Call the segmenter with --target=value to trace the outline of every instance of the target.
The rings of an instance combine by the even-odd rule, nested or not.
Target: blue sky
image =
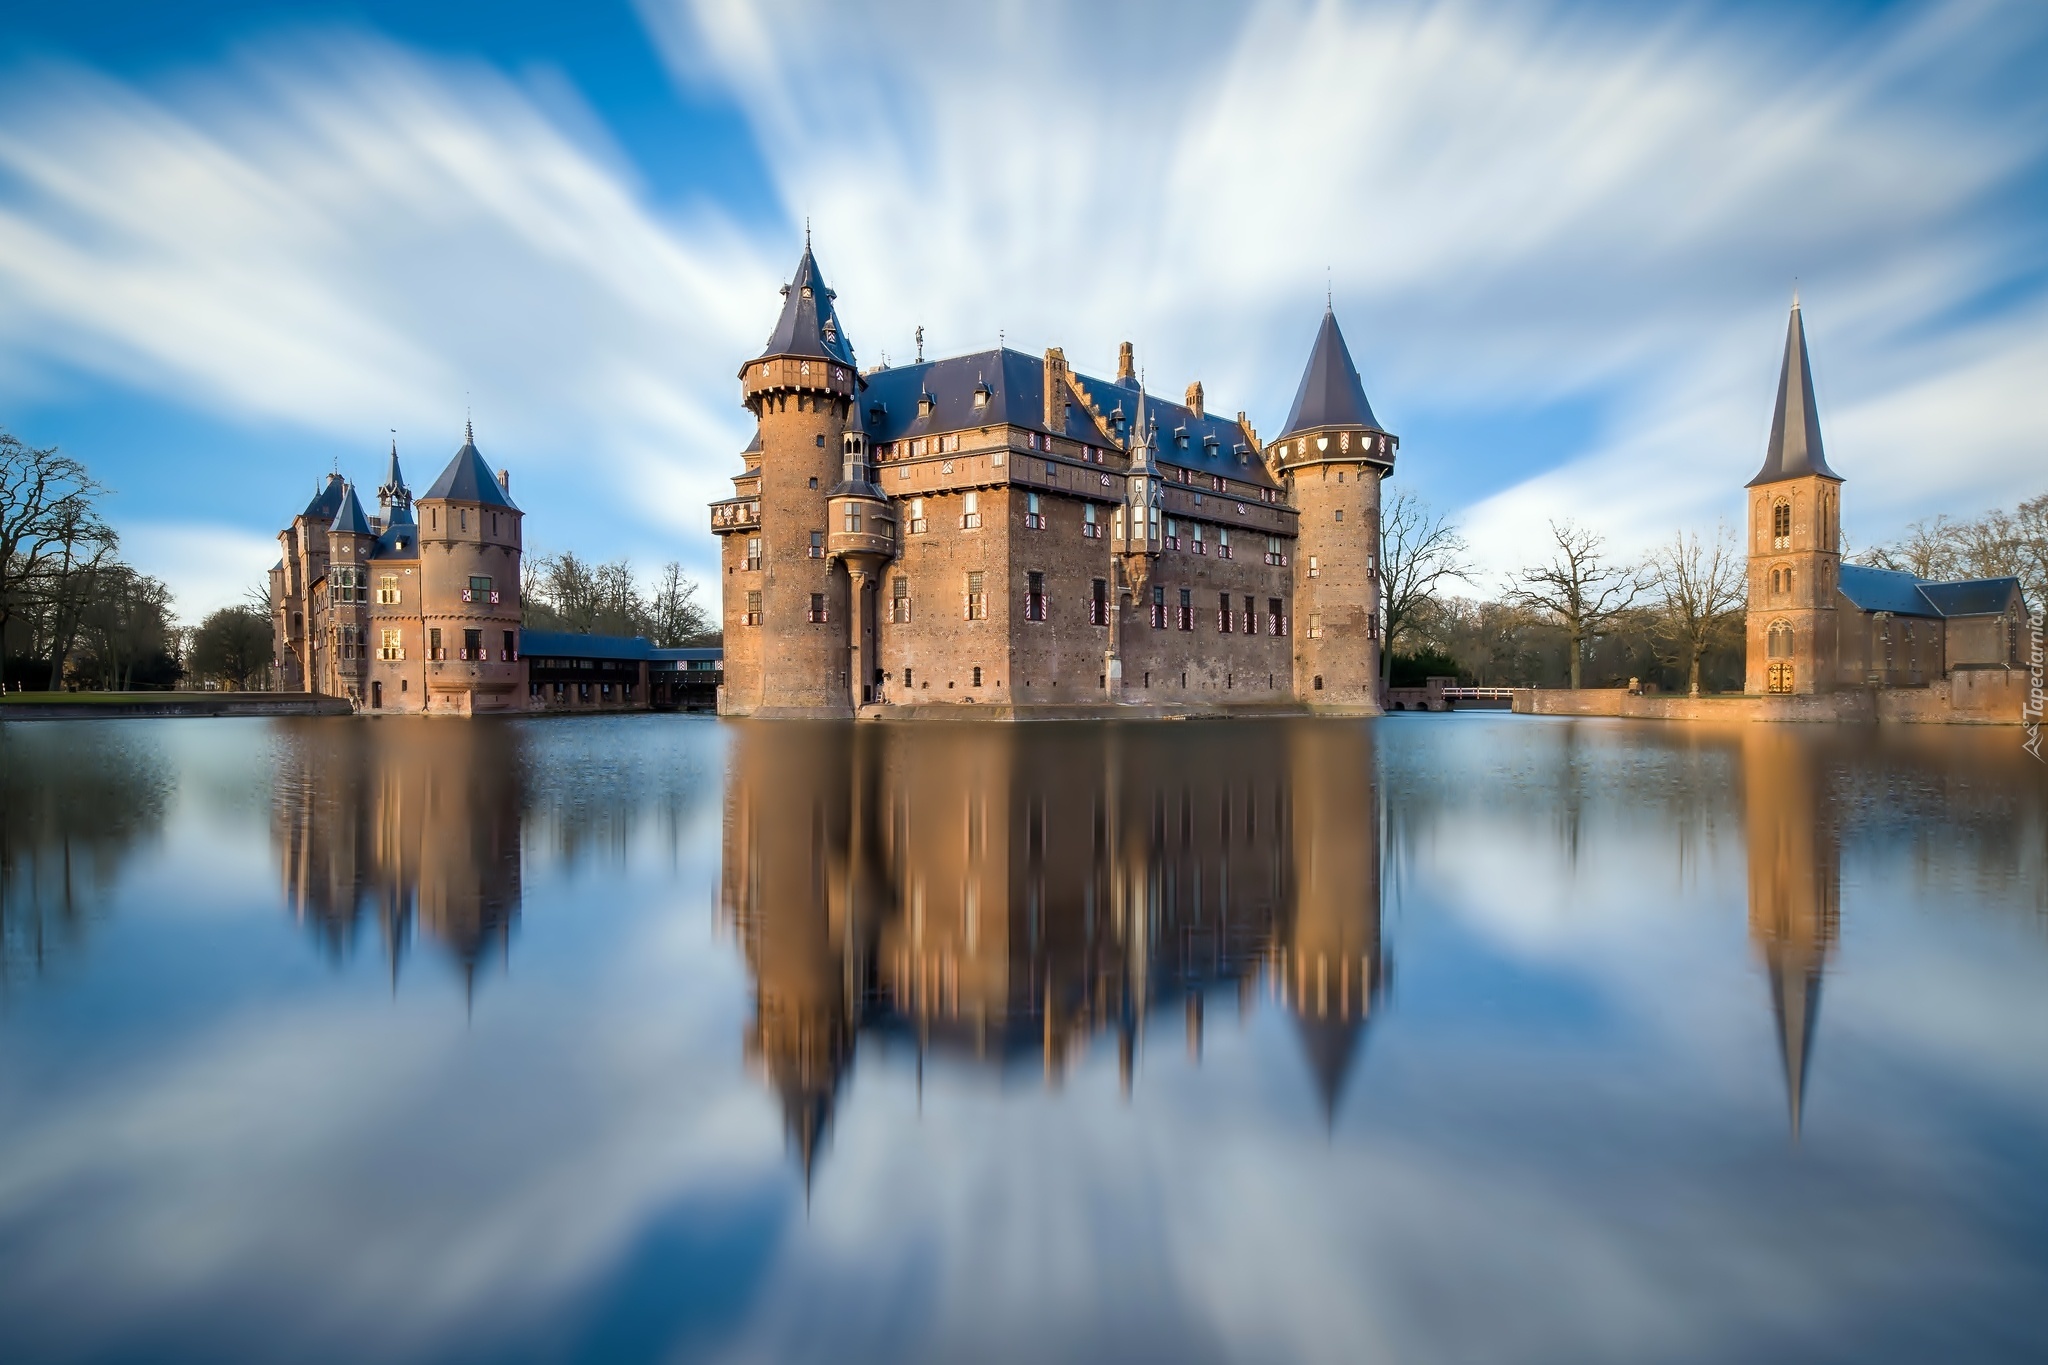
[[[733,373],[764,339],[808,220],[863,362],[909,356],[919,323],[936,355],[1007,341],[1107,373],[1124,338],[1161,390],[1201,378],[1212,406],[1278,429],[1329,286],[1377,412],[1404,440],[1397,479],[1462,519],[1489,588],[1538,547],[1548,517],[1574,515],[1630,550],[1740,514],[1739,488],[1759,464],[1793,280],[1803,296],[1831,463],[1846,476],[1845,529],[1864,545],[1929,512],[1970,513],[2048,489],[2048,11],[2029,3],[1720,6],[1194,3],[1169,6],[744,4],[31,4],[4,0],[0,37],[0,426],[83,457],[108,483],[132,558],[169,579],[188,618],[238,596],[275,557],[273,534],[331,466],[373,486],[392,428],[416,490],[449,458],[469,410],[487,456],[512,470],[532,546],[714,569],[704,504],[726,490],[749,432]]]

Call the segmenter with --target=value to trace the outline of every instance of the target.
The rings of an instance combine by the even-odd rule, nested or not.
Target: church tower
[[[1300,517],[1293,575],[1294,694],[1314,709],[1378,715],[1381,637],[1379,564],[1380,482],[1392,473],[1398,438],[1384,431],[1373,414],[1332,309],[1326,310],[1287,422],[1267,454],[1272,472],[1288,491]]]
[[[732,502],[714,505],[713,529],[722,537],[726,671],[720,710],[733,715],[846,716],[853,712],[850,697],[859,695],[849,648],[850,580],[846,562],[829,554],[831,493],[842,482],[847,434],[858,434],[859,375],[852,347],[836,316],[833,293],[822,279],[808,240],[784,296],[780,316],[763,352],[740,370],[745,404],[758,420],[758,436]]]
[[[1775,410],[1763,467],[1748,485],[1748,593],[1745,690],[1751,693],[1813,693],[1833,690],[1838,676],[1839,644],[1835,599],[1840,570],[1840,478],[1825,462],[1800,307],[1796,297],[1792,306]]]

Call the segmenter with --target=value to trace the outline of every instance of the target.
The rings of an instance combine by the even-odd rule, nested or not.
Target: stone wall
[[[1694,699],[1680,695],[1632,695],[1624,689],[1516,689],[1512,709],[1518,714],[1649,719],[1705,723],[1785,722],[2019,724],[2030,677],[2024,670],[1966,669],[1929,686],[1846,690],[1823,694],[1706,696]]]

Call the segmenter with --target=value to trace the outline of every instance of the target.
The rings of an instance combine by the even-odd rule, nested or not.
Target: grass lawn
[[[0,704],[122,704],[143,701],[183,701],[266,694],[210,691],[93,691],[70,692],[34,691],[18,692],[10,691],[0,695]]]

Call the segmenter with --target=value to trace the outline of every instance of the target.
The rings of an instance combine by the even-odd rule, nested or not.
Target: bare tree
[[[1689,696],[1699,696],[1701,659],[1729,628],[1746,601],[1746,565],[1731,531],[1723,524],[1710,539],[1680,530],[1651,560],[1652,583],[1659,595],[1658,634],[1670,660],[1686,675]]]
[[[79,549],[81,528],[94,521],[91,504],[105,490],[91,478],[81,463],[59,453],[56,447],[34,448],[0,430],[0,639],[6,639],[8,624],[33,606],[57,562]],[[0,674],[0,690],[5,688],[5,676]]]
[[[1383,507],[1380,520],[1380,564],[1382,611],[1381,684],[1386,685],[1391,677],[1392,656],[1401,637],[1412,629],[1422,608],[1437,597],[1450,580],[1469,580],[1468,546],[1455,526],[1416,496],[1403,490]]]
[[[224,607],[210,614],[194,631],[190,648],[190,666],[192,673],[217,679],[224,690],[247,690],[265,681],[274,663],[274,634],[271,619],[250,607]]]
[[[665,565],[649,606],[650,621],[654,643],[663,648],[677,647],[710,634],[714,629],[709,613],[696,599],[698,584],[685,578],[679,563],[672,561]]]
[[[1548,523],[1556,547],[1548,563],[1523,569],[1505,593],[1505,601],[1543,613],[1564,630],[1568,645],[1569,687],[1580,688],[1585,650],[1616,616],[1630,608],[1644,587],[1639,569],[1615,564],[1606,558],[1604,537],[1569,520]]]

